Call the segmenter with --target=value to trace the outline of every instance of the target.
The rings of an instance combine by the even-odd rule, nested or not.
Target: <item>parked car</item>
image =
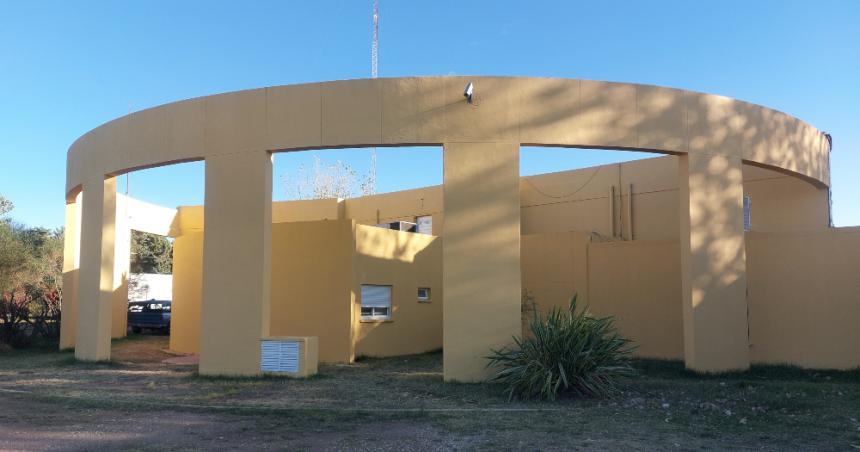
[[[164,334],[169,334],[171,317],[171,300],[153,300],[129,302],[128,307],[128,327],[135,333],[140,333],[144,329],[160,331]]]

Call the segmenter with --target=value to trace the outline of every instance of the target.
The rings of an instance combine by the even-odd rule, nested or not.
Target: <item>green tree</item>
[[[62,289],[63,230],[52,231],[44,228],[28,228],[6,219],[0,221],[0,342],[18,346],[28,345],[36,336],[54,341],[58,336],[60,308]]]
[[[133,273],[147,273],[168,274],[172,273],[172,243],[165,237],[149,233],[137,231],[132,231],[130,272]]]
[[[28,268],[30,263],[30,256],[28,256],[26,248],[16,232],[16,226],[9,221],[4,220],[0,222],[0,292],[8,292],[22,280],[22,276]]]

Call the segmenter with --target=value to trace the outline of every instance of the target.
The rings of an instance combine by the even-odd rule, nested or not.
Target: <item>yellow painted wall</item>
[[[607,237],[613,237],[609,208],[609,189],[615,186],[616,200],[613,212],[615,235],[629,238],[631,224],[628,211],[629,187],[633,183],[633,230],[635,239],[650,240],[677,240],[679,236],[678,165],[676,156],[664,156],[615,164],[522,177],[520,183],[522,235],[572,231],[595,232]],[[745,194],[752,197],[752,230],[769,231],[786,231],[816,229],[827,226],[829,205],[827,190],[786,174],[745,164],[742,168]],[[442,185],[343,200],[345,207],[344,218],[368,225],[399,220],[414,221],[416,216],[433,215],[433,235],[444,236],[443,224]],[[299,219],[285,219],[281,221],[307,221],[324,218],[307,215]],[[523,152],[541,153],[539,148]],[[273,203],[274,210],[282,203]]]
[[[203,232],[190,232],[175,239],[173,245],[173,292],[170,339],[170,350],[186,353],[198,353],[200,341],[202,288],[203,246]]]
[[[665,156],[596,167],[521,177],[520,182],[522,229],[523,235],[572,231],[596,232],[611,237],[609,206],[609,188],[616,186],[615,221],[616,235],[628,236],[630,225],[627,206],[629,185],[633,184],[634,201],[633,214],[634,238],[646,240],[669,240],[678,238],[678,179],[677,156]],[[273,222],[306,221],[342,218],[369,225],[399,220],[414,221],[416,216],[433,215],[433,235],[444,236],[443,225],[442,185],[337,201],[333,199],[273,202]],[[787,174],[743,164],[744,193],[752,197],[752,227],[758,231],[791,231],[815,229],[827,226],[829,205],[826,190]],[[202,206],[180,207],[179,225],[182,231],[203,229]],[[531,149],[527,151],[540,153],[541,149]]]
[[[680,288],[680,257],[679,246],[676,241],[618,241],[614,242],[590,243],[588,247],[588,304],[590,312],[600,316],[611,315],[615,317],[619,331],[637,344],[635,356],[668,359],[683,359],[683,335],[681,293]]]
[[[356,355],[373,356],[387,356],[417,353],[442,348],[442,321],[443,295],[441,277],[441,239],[433,236],[384,229],[371,226],[356,225],[355,291],[358,295],[354,312]],[[392,315],[390,321],[360,321],[360,284],[392,285]],[[417,291],[419,287],[431,288],[431,298],[429,302],[417,302]]]
[[[80,235],[82,244],[88,243],[93,245],[80,247],[77,286],[78,300],[73,304],[77,307],[75,331],[75,358],[91,362],[110,359],[111,333],[113,320],[114,294],[116,289],[114,277],[115,232],[116,220],[116,178],[97,177],[84,183],[81,208]]]
[[[352,306],[354,298],[352,282],[353,266],[353,226],[351,221],[326,221],[282,223],[272,225],[272,291],[271,334],[275,336],[317,336],[319,340],[319,362],[350,362],[354,357],[351,334],[352,328]]]
[[[123,195],[116,194],[116,212],[114,244],[113,273],[112,315],[111,338],[125,338],[127,331],[128,287],[130,268],[131,236],[131,215],[133,206],[129,205],[129,198]],[[144,207],[141,213],[146,212]]]
[[[521,178],[522,216],[523,235],[570,231],[593,231],[608,237],[613,235],[610,223],[609,198],[610,187],[616,186],[616,201],[612,216],[615,220],[615,235],[627,238],[631,227],[627,206],[630,184],[633,184],[633,225],[634,239],[651,240],[677,240],[679,236],[678,175],[677,157],[666,156],[570,171],[543,174]],[[829,205],[827,190],[782,173],[749,165],[742,165],[744,193],[752,198],[752,229],[759,231],[791,231],[817,229],[827,226]],[[528,152],[540,152],[539,148]]]
[[[745,257],[742,164],[740,157],[703,153],[683,155],[678,158],[679,170],[680,249],[684,344],[684,360],[686,368],[700,372],[713,372],[748,369],[750,363],[747,336],[746,262]]]
[[[748,362],[739,342],[739,314],[746,311],[740,295],[745,284],[742,231],[738,228],[742,195],[740,169],[742,160],[787,171],[821,188],[829,185],[829,141],[827,136],[807,123],[777,111],[725,97],[663,87],[584,80],[507,77],[456,76],[350,80],[253,89],[198,98],[139,111],[104,124],[77,139],[68,152],[66,199],[84,187],[77,352],[81,359],[106,359],[110,353],[110,292],[115,289],[113,219],[115,183],[108,194],[100,184],[133,169],[191,160],[206,160],[206,223],[203,325],[208,326],[201,344],[201,373],[256,374],[258,338],[269,335],[271,188],[271,152],[364,145],[401,145],[413,143],[443,143],[445,151],[444,198],[446,214],[443,278],[451,303],[445,311],[444,343],[449,344],[444,363],[446,379],[474,380],[484,374],[479,358],[514,329],[519,295],[520,190],[517,177],[519,145],[645,149],[681,156],[681,168],[689,167],[691,177],[680,171],[680,231],[687,364],[701,370],[738,368]],[[611,234],[616,216],[610,209],[605,216],[611,235],[623,235],[623,213],[618,213],[618,233]],[[231,302],[244,296],[247,318],[234,318]],[[478,86],[474,102],[466,102],[460,93],[467,82]],[[599,202],[588,208],[575,218],[598,218]],[[724,159],[732,164],[727,174],[708,163]],[[621,183],[617,208],[623,212],[624,187]],[[478,257],[495,257],[494,270]],[[732,260],[715,248],[737,251]],[[715,217],[704,223],[698,209]],[[483,225],[484,236],[476,234],[476,225]],[[697,366],[697,356],[711,364]],[[721,331],[728,340],[715,342]],[[726,280],[737,282],[729,291]],[[594,222],[588,232],[601,228]]]
[[[753,231],[768,232],[815,230],[828,227],[829,219],[829,206],[828,189],[818,188],[800,179],[778,172],[749,165],[743,165],[744,183],[744,194],[751,197],[751,222]]]
[[[347,255],[346,221],[296,221],[339,217],[365,224],[376,224],[379,209],[379,221],[412,220],[418,215],[434,215],[434,231],[442,235],[441,186],[345,200],[320,200],[273,203],[272,335],[320,335],[320,361],[348,361],[355,355],[386,356],[424,351],[441,346],[441,238],[355,225],[355,255]],[[672,309],[680,308],[679,257],[677,253],[678,222],[677,157],[661,157],[613,165],[520,178],[522,225],[522,288],[531,292],[541,309],[565,306],[574,292],[596,313],[617,315],[621,331],[639,342],[638,356],[681,358],[681,316],[672,317]],[[814,229],[827,215],[826,193],[803,181],[765,169],[744,165],[745,192],[753,197],[752,229]],[[203,217],[201,207],[180,207],[178,219],[182,233],[175,245],[175,296],[173,349],[196,353],[199,325],[184,326],[183,312],[192,312],[188,319],[199,317]],[[359,304],[360,283],[385,283],[394,284],[394,323],[360,323],[357,304],[347,313],[334,307],[342,292]],[[634,242],[610,241],[608,186],[622,187],[614,211],[616,234],[628,235],[630,225],[626,203],[628,183],[634,183]],[[418,274],[429,276],[434,302],[420,305],[415,301]],[[327,326],[341,316],[351,316],[354,338],[346,338],[346,331]],[[333,283],[337,274],[352,274],[352,280]],[[406,256],[392,261],[384,256]],[[416,245],[427,246],[417,253]],[[197,278],[197,284],[183,282]],[[290,256],[306,256],[298,261]]]
[[[577,293],[579,306],[588,306],[589,312],[600,316],[615,315],[619,331],[638,345],[635,356],[670,359],[681,359],[683,355],[683,339],[680,292],[680,258],[677,241],[592,241],[590,235],[580,232],[553,233],[526,236],[522,237],[523,277],[523,288],[533,296],[537,308],[543,313],[552,308],[566,308],[572,296]],[[524,333],[532,314],[526,311],[523,321]]]
[[[82,194],[78,193],[73,201],[66,203],[65,220],[65,229],[63,271],[63,282],[62,315],[60,329],[60,349],[67,349],[75,346],[76,333],[79,268],[80,264],[79,255],[81,216],[81,208]]]
[[[278,201],[272,203],[272,223],[324,220],[335,220],[341,218],[339,199],[322,199],[317,200]],[[178,211],[178,218],[177,222],[180,233],[204,230],[204,211],[203,206],[179,206]]]
[[[345,218],[352,219],[358,224],[373,225],[386,222],[401,221],[414,222],[417,216],[431,215],[433,219],[433,235],[439,236],[443,234],[443,224],[442,185],[422,188],[348,199],[344,200],[345,208]]]
[[[746,234],[748,286],[750,361],[754,363],[790,364],[813,368],[853,368],[860,365],[860,331],[857,327],[860,311],[860,281],[856,276],[860,263],[860,227],[794,232],[773,233],[753,232]],[[681,308],[679,244],[675,241],[633,241],[593,242],[583,246],[571,246],[581,235],[576,232],[523,236],[523,287],[532,289],[540,309],[564,305],[571,293],[586,294],[590,311],[598,315],[614,315],[621,333],[636,342],[636,356],[669,359],[683,359],[683,332]],[[574,284],[573,279],[586,272],[587,284]],[[574,264],[583,258],[587,254],[587,272]]]
[[[319,358],[321,362],[351,362],[357,354],[372,356],[386,356],[421,352],[441,347],[442,325],[441,240],[435,237],[353,224],[350,220],[277,223],[272,225],[272,266],[271,335],[276,336],[315,336],[319,338]],[[171,331],[171,349],[187,353],[199,353],[201,295],[202,291],[202,232],[193,232],[176,238],[174,245],[174,298]],[[385,323],[360,323],[360,287],[362,283],[393,284],[393,320]],[[418,286],[431,288],[431,303],[417,303]],[[241,300],[236,300],[235,316],[243,315]]]
[[[588,294],[588,276],[587,253],[589,234],[581,232],[553,232],[544,234],[523,235],[521,244],[522,272],[522,287],[534,300],[540,310],[545,311],[553,307],[565,308],[573,294],[577,294],[580,302],[587,302]],[[522,320],[526,328],[531,318],[528,312]],[[530,305],[526,302],[525,309],[530,309]]]
[[[860,240],[860,227],[799,232],[779,233],[751,233],[747,235],[749,308],[751,355],[753,361],[769,363],[790,363],[806,367],[847,369],[860,366]]]
[[[486,358],[489,351],[509,346],[513,335],[521,332],[521,277],[520,246],[521,233],[519,177],[519,146],[514,143],[446,143],[444,153],[444,185],[445,229],[443,243],[443,283],[446,298],[443,313],[443,366],[445,381],[481,381],[489,375]]]
[[[205,375],[256,375],[260,373],[260,339],[270,335],[271,235],[272,155],[264,151],[242,155],[227,152],[207,156],[205,163],[206,196],[204,206],[205,228],[203,260],[203,294],[201,308],[201,335],[198,371]],[[233,132],[254,123],[256,117],[252,109],[246,114],[228,110],[213,116],[213,125],[219,132],[218,143],[225,145],[235,138]],[[221,102],[246,106],[245,98],[219,97]]]

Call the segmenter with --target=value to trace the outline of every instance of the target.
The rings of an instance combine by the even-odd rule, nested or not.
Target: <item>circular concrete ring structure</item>
[[[100,126],[79,138],[69,149],[66,192],[72,195],[85,179],[185,161],[202,160],[209,156],[260,151],[281,151],[343,147],[419,145],[441,145],[447,142],[511,142],[526,145],[623,149],[675,154],[711,153],[741,157],[744,162],[790,172],[823,185],[829,185],[827,140],[820,131],[796,118],[774,110],[725,97],[655,86],[568,79],[488,77],[424,77],[418,78],[364,79],[272,87],[220,94],[172,103],[130,114]],[[475,103],[469,104],[462,98],[463,87],[471,81],[475,86]]]
[[[115,176],[132,170],[204,159],[206,168],[204,263],[200,372],[207,374],[259,374],[259,341],[268,335],[271,207],[271,152],[345,147],[443,145],[445,232],[443,244],[444,330],[444,367],[447,380],[477,381],[486,375],[483,358],[491,349],[505,346],[520,329],[520,250],[519,147],[525,145],[632,150],[678,155],[685,362],[691,368],[707,372],[749,367],[741,164],[746,163],[789,173],[822,188],[829,185],[829,143],[825,135],[804,122],[777,111],[720,96],[654,86],[565,79],[486,77],[426,77],[354,80],[263,88],[192,99],[141,111],[104,124],[79,138],[68,152],[66,198],[71,205],[82,202],[78,220],[67,218],[67,225],[80,221],[80,243],[67,246],[66,268],[79,274],[76,355],[83,359],[105,359],[110,349],[109,308],[104,300],[114,276],[111,264],[115,252],[111,220],[115,206]],[[463,89],[470,81],[475,88],[471,102],[463,98]],[[242,318],[236,318],[234,302],[246,299]]]

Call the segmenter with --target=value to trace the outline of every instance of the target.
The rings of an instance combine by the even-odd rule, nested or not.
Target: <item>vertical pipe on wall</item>
[[[609,194],[609,229],[611,237],[616,237],[615,224],[615,187],[614,185],[610,187]]]
[[[634,240],[633,221],[633,184],[631,183],[628,188],[627,214],[628,222],[628,240]]]

